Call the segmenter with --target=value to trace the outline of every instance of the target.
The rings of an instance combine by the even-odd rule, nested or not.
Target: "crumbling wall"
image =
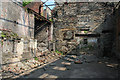
[[[34,14],[30,13],[27,12],[27,9],[25,9],[17,3],[15,2],[2,2],[2,6],[0,8],[2,9],[1,12],[0,18],[0,22],[2,22],[2,24],[0,24],[0,27],[1,29],[10,30],[22,37],[34,38]]]
[[[109,45],[111,42],[111,33],[108,33],[104,35],[102,33],[103,30],[112,30],[112,29],[114,25],[114,21],[112,21],[113,17],[110,15],[113,13],[113,9],[114,5],[113,3],[67,3],[69,4],[65,4],[62,6],[57,6],[54,10],[54,14],[53,12],[54,18],[54,22],[55,20],[54,27],[54,34],[56,41],[56,49],[60,51],[63,51],[64,53],[68,53],[72,50],[76,49],[79,45],[81,40],[82,40],[86,37],[81,37],[79,38],[74,35],[77,34],[101,34],[101,37],[96,37],[97,40],[98,38],[101,44],[98,44],[101,46],[97,46],[99,50],[100,47],[100,51],[97,52],[99,53],[103,53],[99,55],[103,55],[104,52],[109,52],[109,50],[107,50],[108,46],[110,50],[111,46]],[[84,30],[81,30],[82,27],[82,29],[86,28],[90,29],[88,31]],[[64,39],[65,35],[67,39]],[[104,43],[106,43],[107,42],[106,46]],[[104,50],[101,49],[104,48]],[[68,44],[71,43],[73,44]],[[108,37],[105,37],[106,36]],[[88,38],[89,40],[89,37]],[[106,50],[108,51],[105,51]]]
[[[37,50],[42,51],[43,51],[47,49],[48,47],[48,34],[47,30],[48,32],[48,27],[45,27],[42,31],[38,33],[38,36],[37,34],[35,38],[38,40],[38,47],[39,49]]]
[[[37,41],[38,45],[37,43],[38,48],[38,52],[39,52],[38,56],[42,55],[40,54],[46,51],[48,51],[48,39],[49,35],[48,37],[49,29],[50,26],[48,22],[44,22],[43,20],[43,22],[39,20],[35,19],[35,30],[36,28],[35,35],[35,39],[37,39]]]
[[[31,60],[29,59],[35,57],[35,52],[37,48],[37,41],[33,39],[34,40],[30,40],[30,38],[34,38],[34,14],[30,13],[28,13],[27,9],[24,9],[21,4],[21,7],[20,4],[15,2],[1,2],[0,5],[0,36],[0,55],[2,62],[1,66],[0,67],[2,67],[2,70],[14,72],[15,68],[20,70],[21,67],[19,66],[24,66],[22,62],[22,61],[25,62],[25,60]],[[2,74],[3,74],[2,76],[4,75],[4,71]]]
[[[36,42],[37,41],[31,40],[23,40],[25,39],[17,40],[4,40],[3,38],[3,44],[1,44],[2,50],[2,56],[3,60],[2,58],[3,64],[7,64],[10,63],[12,58],[19,58],[17,59],[22,60],[29,59],[35,57],[35,50],[37,53],[36,49],[37,51]]]

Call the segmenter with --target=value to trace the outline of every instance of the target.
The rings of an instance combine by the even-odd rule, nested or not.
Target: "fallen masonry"
[[[84,56],[85,58],[87,55],[87,59],[89,56],[89,60],[91,59],[92,61],[91,57],[95,56],[94,57],[94,61],[88,63],[88,62],[83,61],[83,63],[82,64],[78,63],[77,64],[73,62],[77,59],[73,59],[75,60],[71,62],[68,60],[62,59],[66,57],[64,57],[60,59],[58,59],[58,60],[51,63],[50,64],[38,69],[38,70],[33,71],[33,73],[27,75],[22,78],[33,78],[37,77],[42,78],[50,78],[54,77],[55,79],[58,78],[76,78],[74,77],[81,78],[99,78],[97,77],[104,78],[116,78],[118,77],[117,72],[119,68],[120,67],[116,67],[119,66],[118,62],[115,62],[114,59],[110,59],[106,57],[104,59],[98,58],[94,55],[88,54],[80,54],[82,55],[76,56],[77,55],[73,55],[77,57],[75,58],[79,58],[79,59],[76,60],[79,60],[80,60],[80,57],[80,56]],[[96,62],[96,61],[96,57],[98,61],[100,61],[98,62]],[[101,74],[102,72],[102,76],[98,74]],[[72,56],[70,55],[65,55],[68,56]],[[101,62],[103,63],[98,63]],[[89,74],[90,73],[92,74]]]
[[[2,77],[5,78],[11,78],[17,76],[15,75],[19,76],[21,74],[26,72],[30,70],[41,66],[55,60],[56,59],[60,57],[60,55],[56,55],[59,53],[55,53],[51,55],[49,55],[50,58],[45,58],[48,57],[48,56],[44,56],[41,58],[42,57],[38,57],[38,60],[35,60],[33,57],[32,59],[20,62],[20,61],[16,63],[11,64],[2,66],[2,74],[3,72]],[[45,66],[43,69],[46,70]]]

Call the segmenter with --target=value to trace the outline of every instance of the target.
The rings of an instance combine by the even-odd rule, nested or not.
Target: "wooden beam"
[[[68,29],[62,29],[59,31],[65,31],[76,30],[76,28],[72,28]]]
[[[40,15],[36,12],[28,8],[32,13],[39,17],[41,17],[39,18],[47,21],[47,22],[51,23],[51,21],[50,21],[46,18]]]
[[[100,34],[75,34],[76,37],[100,37]]]

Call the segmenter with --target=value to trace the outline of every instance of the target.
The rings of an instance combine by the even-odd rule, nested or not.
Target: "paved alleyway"
[[[71,57],[71,55],[67,55],[67,56],[56,61],[48,65],[43,68],[38,69],[32,72],[28,75],[27,75],[23,77],[22,75],[22,78],[118,78],[120,71],[119,73],[118,66],[118,60],[112,59],[112,60],[108,58],[105,57],[100,59],[95,56],[91,54],[86,54],[88,55],[83,54],[85,55],[76,56],[72,55]],[[80,59],[82,62],[82,64],[76,64],[71,60],[75,60],[76,59]]]

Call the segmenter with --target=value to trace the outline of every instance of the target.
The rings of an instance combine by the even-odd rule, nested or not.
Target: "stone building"
[[[113,14],[114,9],[115,5],[115,3],[105,3],[101,2],[97,3],[93,2],[80,2],[76,3],[64,3],[63,5],[57,6],[54,9],[53,18],[55,22],[54,25],[54,35],[56,43],[56,49],[65,53],[69,53],[73,54],[71,52],[75,53],[74,50],[75,50],[83,44],[88,44],[84,41],[90,41],[88,42],[92,41],[88,39],[93,39],[91,40],[97,44],[93,47],[95,47],[97,51],[96,54],[100,56],[108,55],[111,53],[111,49],[113,44],[113,37],[110,37],[114,35],[111,33],[115,25],[115,18]]]
[[[53,28],[52,23],[50,20],[51,18],[51,11],[46,5],[46,9],[44,11],[43,6],[43,2],[33,2],[29,4],[26,6],[26,7],[30,9],[31,12],[31,9],[35,16],[34,22],[35,24],[34,38],[37,39],[37,44],[38,42],[37,47],[38,45],[38,51],[41,52],[48,51],[49,47],[49,44],[52,38],[53,29],[51,28]]]
[[[7,71],[7,70],[10,71],[15,72],[11,70],[19,69],[18,70],[18,71],[22,70],[19,68],[24,67],[24,69],[29,69],[34,67],[37,66],[42,63],[43,65],[44,61],[48,61],[43,57],[39,56],[45,53],[48,53],[51,48],[49,46],[51,40],[52,42],[53,29],[53,25],[51,20],[50,22],[51,14],[50,15],[51,11],[47,7],[45,15],[48,15],[44,17],[43,2],[31,2],[25,6],[24,7],[22,3],[15,1],[14,2],[10,1],[11,2],[0,2],[0,56],[2,60],[0,60],[2,65],[2,68]],[[36,57],[40,57],[39,61],[41,60],[41,61],[43,60],[43,62],[42,62],[35,61]],[[31,61],[34,63],[29,63],[29,61]],[[37,65],[33,64],[35,63],[39,63]],[[27,64],[26,62],[27,60],[28,62]],[[24,63],[25,61],[25,64],[22,63]],[[42,58],[42,60],[40,59]],[[27,68],[26,67],[27,65]]]
[[[11,62],[12,61],[14,62],[15,60],[19,61],[27,59],[30,59],[39,55],[41,55],[41,54],[37,52],[40,51],[44,52],[44,50],[50,51],[48,50],[49,40],[51,40],[51,35],[53,31],[52,30],[51,21],[44,16],[43,15],[43,3],[41,2],[32,2],[27,5],[24,7],[22,3],[15,1],[17,2],[12,2],[12,1],[10,2],[1,2],[0,5],[0,37],[0,43],[1,41],[0,48],[1,48],[0,55],[2,56],[3,60],[2,59],[3,64],[7,64]]]

